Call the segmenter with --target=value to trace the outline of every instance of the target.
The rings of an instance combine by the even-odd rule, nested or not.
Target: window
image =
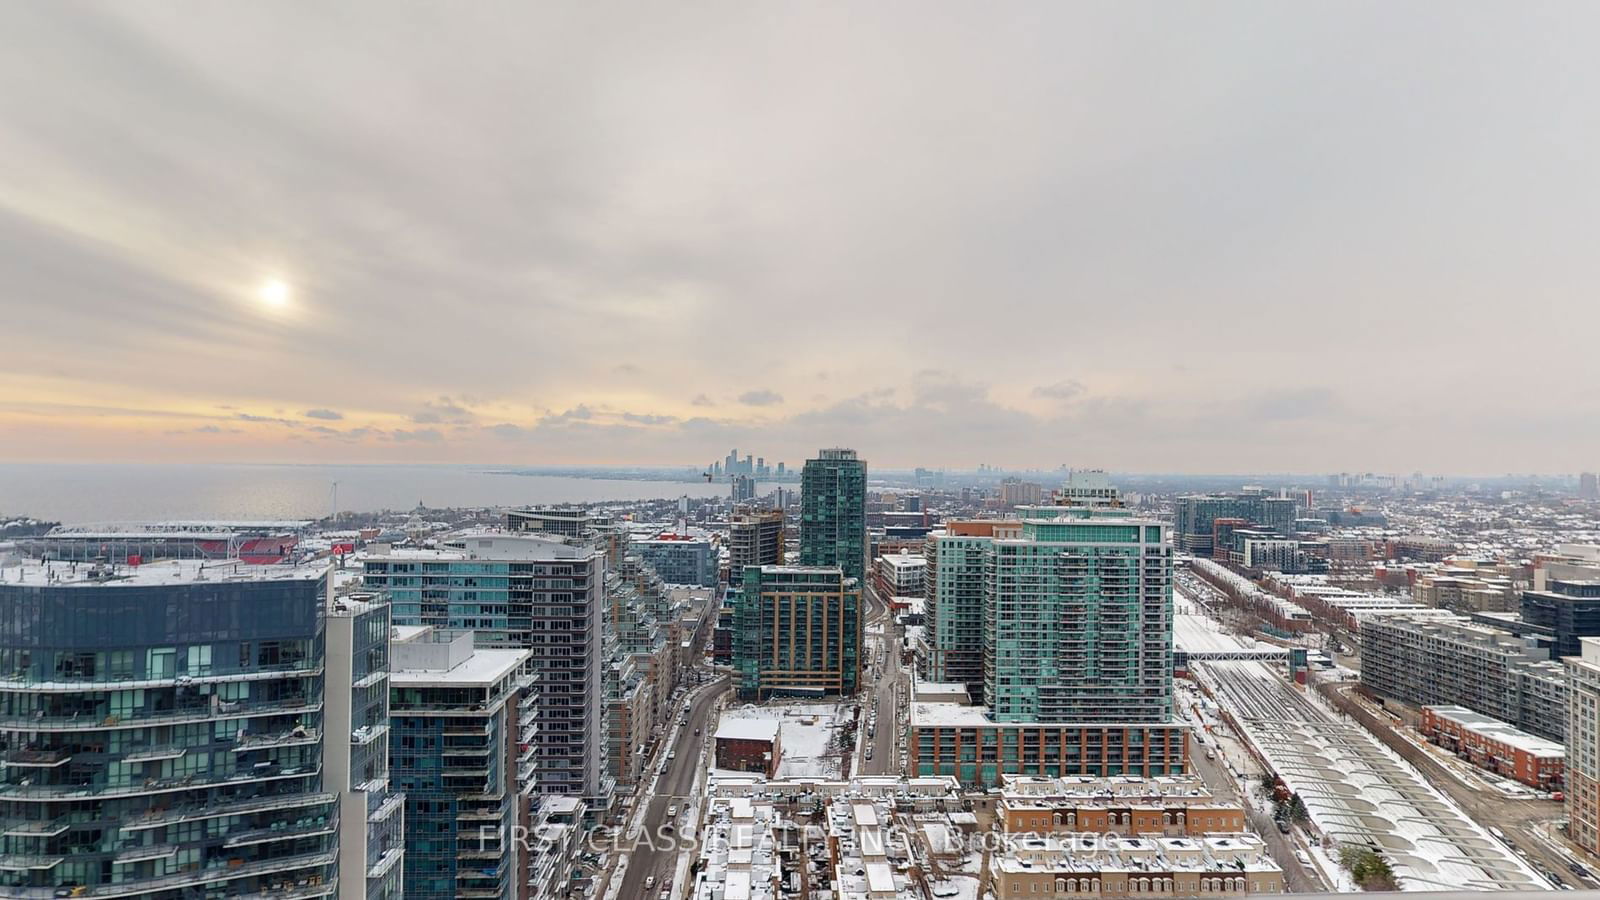
[[[193,676],[198,676],[210,674],[212,667],[212,647],[208,645],[190,646],[187,651],[186,668],[186,674]]]
[[[93,678],[96,670],[96,659],[94,653],[78,653],[64,652],[57,654],[55,670],[57,677],[65,679]]]
[[[176,674],[176,649],[170,648],[151,648],[147,652],[146,678],[170,678]]]
[[[129,717],[144,706],[144,690],[120,690],[111,692],[109,700],[109,711],[111,716],[118,719]]]
[[[265,666],[274,666],[279,665],[283,658],[279,642],[273,641],[262,642],[258,657],[258,665]]]
[[[108,674],[111,679],[130,679],[135,675],[133,650],[118,650],[106,653]]]

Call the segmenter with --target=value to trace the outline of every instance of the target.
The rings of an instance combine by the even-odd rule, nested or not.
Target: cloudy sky
[[[470,4],[8,3],[0,26],[0,460],[437,461],[567,464],[702,463],[735,447],[790,461],[821,445],[854,445],[876,465],[1091,465],[1144,471],[1568,471],[1600,465],[1600,252],[1600,55],[1593,51],[1600,6],[1556,3],[908,3]]]

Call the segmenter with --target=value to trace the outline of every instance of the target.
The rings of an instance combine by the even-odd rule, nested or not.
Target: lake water
[[[338,481],[338,508],[344,510],[412,509],[420,502],[431,507],[543,504],[724,496],[730,491],[727,482],[650,480],[506,474],[506,467],[371,465],[349,466],[287,465],[106,465],[0,464],[0,517],[27,516],[70,523],[182,519],[311,519],[328,515],[332,509],[332,483]]]

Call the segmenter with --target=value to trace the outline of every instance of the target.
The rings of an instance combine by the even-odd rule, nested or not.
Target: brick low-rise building
[[[723,719],[714,737],[714,756],[716,769],[761,773],[770,778],[775,777],[781,755],[780,722],[775,719]]]
[[[907,773],[913,776],[954,776],[967,789],[996,787],[1004,774],[1038,774],[1046,777],[1135,775],[1143,778],[1184,774],[1187,770],[1188,728],[1176,722],[1152,723],[1091,723],[998,722],[988,717],[984,707],[942,703],[912,703],[910,716]]]
[[[1562,786],[1565,766],[1565,750],[1562,744],[1524,732],[1507,723],[1459,706],[1424,706],[1420,729],[1431,741],[1453,751],[1482,768],[1543,790],[1553,790]]]
[[[1247,831],[1244,810],[1237,804],[1217,803],[1201,778],[1193,775],[1149,778],[1122,776],[1109,778],[1077,777],[1053,778],[1019,775],[1002,775],[996,819],[1006,834],[1065,834],[1079,832],[1144,836],[1195,837]]]

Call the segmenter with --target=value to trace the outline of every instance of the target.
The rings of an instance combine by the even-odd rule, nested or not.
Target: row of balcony
[[[320,712],[323,703],[300,697],[269,701],[221,701],[193,704],[172,708],[137,709],[108,715],[106,710],[88,711],[66,715],[49,715],[42,709],[29,714],[0,715],[0,729],[32,731],[97,731],[246,718],[268,715],[286,715]]]
[[[97,799],[179,792],[243,782],[265,782],[293,778],[305,778],[317,775],[320,769],[317,765],[282,767],[276,762],[262,762],[248,768],[230,772],[200,773],[168,778],[151,778],[125,784],[90,783],[38,784],[27,778],[15,783],[0,783],[0,800],[49,802],[59,800],[89,798]]]
[[[226,671],[212,671],[201,674],[176,674],[155,678],[143,678],[128,674],[93,674],[80,677],[56,673],[47,678],[37,679],[31,672],[19,671],[0,677],[0,695],[7,693],[70,693],[77,694],[99,691],[172,688],[200,684],[231,683],[317,677],[325,673],[322,665],[303,662]]]
[[[251,862],[220,860],[215,864],[161,876],[105,884],[74,886],[66,896],[88,898],[145,897],[160,891],[259,877],[267,879],[262,891],[242,896],[281,899],[288,897],[310,898],[332,895],[337,889],[335,881],[320,872],[309,872],[295,878],[274,879],[270,876],[307,869],[321,869],[332,865],[338,856],[334,850]],[[9,887],[3,889],[5,896],[19,900],[53,900],[61,889],[53,886]]]
[[[131,819],[104,822],[86,813],[80,813],[48,819],[17,819],[0,822],[0,835],[16,838],[48,838],[60,836],[76,825],[102,825],[119,828],[125,832],[153,829],[186,822],[230,816],[244,816],[258,813],[326,806],[333,802],[333,795],[322,793],[272,795],[237,800],[152,808]]]
[[[6,765],[17,768],[56,768],[80,755],[93,756],[97,764],[110,761],[131,762],[150,762],[181,758],[190,750],[205,751],[211,748],[210,743],[191,746],[171,744],[151,746],[139,745],[123,751],[87,750],[30,746],[6,752],[3,758]],[[249,733],[238,736],[230,749],[236,753],[260,750],[314,745],[321,739],[319,730],[297,726],[283,731],[266,733]]]

